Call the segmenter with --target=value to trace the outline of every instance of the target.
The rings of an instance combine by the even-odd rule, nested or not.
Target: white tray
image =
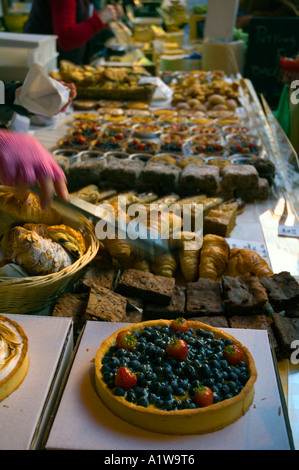
[[[270,450],[283,450],[290,449],[289,437],[267,335],[266,331],[260,330],[242,330],[232,329],[226,330],[249,348],[255,360],[258,373],[253,404],[245,415],[236,422],[219,431],[203,435],[175,436],[153,433],[134,426],[120,419],[107,409],[98,396],[94,387],[94,366],[93,359],[102,341],[116,330],[128,324],[99,322],[87,322],[85,330],[82,336],[66,386],[46,445],[46,449],[97,450],[159,450],[167,449],[168,451],[212,449],[239,450],[251,449]]]

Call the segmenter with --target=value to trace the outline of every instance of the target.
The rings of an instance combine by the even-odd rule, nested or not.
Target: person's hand
[[[61,84],[69,88],[70,89],[70,93],[68,103],[59,111],[61,112],[65,111],[69,105],[77,96],[77,92],[76,87],[74,83],[68,83],[61,81],[60,82]]]
[[[247,15],[241,16],[236,19],[236,28],[238,28],[243,29],[247,27],[249,23],[253,16],[254,15],[248,14]]]
[[[124,16],[124,12],[122,7],[120,4],[116,3],[114,4],[110,4],[106,5],[103,9],[98,12],[97,13],[101,20],[104,24],[108,24],[112,21],[116,21],[120,19]]]
[[[40,187],[40,199],[41,205],[45,210],[49,207],[55,191],[58,197],[65,202],[69,201],[66,179],[63,171],[50,154],[37,139],[29,135],[21,133],[14,133],[10,131],[0,129],[0,179],[3,184],[9,186],[16,186],[23,189],[37,185]]]

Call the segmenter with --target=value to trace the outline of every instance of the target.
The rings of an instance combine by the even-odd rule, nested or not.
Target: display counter
[[[126,425],[121,432],[117,431],[119,423],[97,404],[97,398],[91,386],[88,368],[94,357],[100,336],[96,332],[98,328],[103,332],[114,329],[113,323],[88,322],[79,341],[72,366],[65,377],[66,387],[62,389],[56,404],[57,413],[55,419],[51,418],[47,432],[49,439],[42,444],[48,449],[112,449],[157,449],[166,445],[168,449],[178,449],[177,440],[149,436],[146,432],[138,436],[132,428]],[[230,435],[230,444],[226,440],[226,432],[220,432],[215,443],[215,435],[203,437],[200,443],[192,438],[180,439],[180,449],[218,448],[221,441],[221,448],[247,449],[286,449],[299,448],[299,436],[297,423],[299,418],[299,406],[297,394],[299,372],[297,364],[285,359],[277,362],[266,333],[261,331],[241,329],[234,334],[241,337],[244,343],[253,348],[261,375],[257,386],[255,407],[250,410],[250,419],[240,420],[234,431],[236,439]],[[297,210],[298,186],[292,179],[294,192],[289,191],[289,180],[285,178],[283,164],[278,183],[273,186],[266,200],[246,203],[245,208],[237,217],[237,222],[227,238],[230,247],[249,248],[259,253],[270,265],[275,274],[286,270],[299,280],[299,237],[285,231],[289,226],[282,217],[281,203],[287,203],[288,209]],[[249,81],[244,81],[243,85],[245,92],[243,99],[248,100],[245,104],[272,161],[277,165],[283,151],[276,134],[271,114],[266,115]],[[48,149],[52,152],[61,138],[68,134],[70,128],[69,124],[78,112],[71,109],[67,113],[56,117],[47,127],[31,127],[32,134]],[[153,109],[170,108],[169,102],[151,102]],[[64,426],[73,431],[64,433]],[[246,442],[242,439],[246,431]],[[286,402],[288,412],[284,413]]]

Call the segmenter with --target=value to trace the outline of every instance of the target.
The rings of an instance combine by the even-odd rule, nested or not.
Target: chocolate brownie
[[[219,315],[221,316],[212,316],[192,317],[187,320],[198,321],[208,325],[218,328],[229,328],[228,320],[227,319],[224,315]]]
[[[256,315],[235,315],[228,318],[228,323],[231,328],[250,329],[267,330],[269,338],[271,344],[275,349],[277,346],[277,342],[272,329],[266,315],[264,314],[258,314]]]
[[[259,175],[257,171],[254,166],[250,165],[239,165],[231,165],[225,166],[222,170],[222,186],[232,189],[243,188],[249,188],[258,187],[258,183]]]
[[[236,189],[235,194],[236,197],[240,198],[244,201],[250,203],[250,202],[254,202],[256,200],[266,200],[269,196],[270,187],[267,179],[265,178],[258,178],[258,184],[256,187],[254,186],[250,188],[240,188]]]
[[[209,279],[203,278],[195,282],[191,282],[187,283],[186,294],[186,316],[192,316],[200,314],[202,316],[211,316],[222,315],[224,312],[224,308],[221,291],[221,286],[220,282]]]
[[[75,327],[80,329],[84,323],[84,314],[86,309],[88,298],[87,294],[67,293],[62,293],[58,298],[56,302],[52,311],[52,316],[57,317],[65,317],[72,318]]]
[[[170,302],[174,291],[175,283],[175,279],[157,275],[152,273],[133,269],[126,269],[121,275],[115,291],[125,296],[141,298],[146,301],[154,303],[160,303],[167,306]]]
[[[144,312],[145,317],[149,320],[152,319],[160,319],[158,318],[168,319],[180,317],[184,316],[186,299],[186,288],[183,286],[179,286],[175,285],[173,293],[169,305],[165,306],[160,306],[156,304],[149,303],[145,305]]]
[[[299,284],[295,278],[287,271],[283,271],[270,277],[261,277],[260,281],[266,290],[271,304],[274,309],[281,309],[281,310],[294,307],[299,303]]]
[[[102,268],[93,265],[89,265],[81,281],[84,287],[90,288],[93,286],[98,286],[107,288],[113,290],[114,284],[117,274],[117,270],[112,267],[108,267]]]
[[[299,347],[292,342],[299,340],[299,318],[290,318],[283,316],[278,313],[274,313],[272,316],[273,320],[273,324],[272,325],[274,333],[278,343],[278,347],[277,356],[280,359],[284,358],[286,359],[290,359],[291,354]]]
[[[109,186],[110,185],[118,189],[130,189],[135,188],[138,180],[141,174],[144,164],[143,162],[137,159],[123,159],[111,157],[112,158],[107,159],[107,163],[102,173],[102,179],[105,184]]]
[[[70,166],[67,177],[68,188],[69,192],[73,192],[78,190],[87,185],[93,184],[100,185],[102,178],[102,173],[106,163],[106,159],[95,159],[93,160],[88,160],[80,162],[77,162]]]
[[[165,194],[174,191],[177,186],[181,172],[180,168],[178,166],[161,162],[150,162],[146,163],[142,171],[138,185],[139,189],[145,189],[150,188],[154,191]]]
[[[214,194],[218,188],[219,180],[219,168],[215,166],[211,165],[198,165],[190,164],[182,171],[178,188],[179,193],[183,195],[190,195],[200,193]]]
[[[243,275],[234,277],[228,276],[222,276],[222,290],[226,313],[230,315],[247,315],[255,313],[260,313],[268,299],[266,291],[259,279],[254,273],[247,273]]]
[[[116,322],[121,322],[125,321],[126,316],[126,312],[127,300],[122,296],[104,287],[96,286],[98,287],[93,286],[90,291],[86,311],[86,320],[96,320]]]

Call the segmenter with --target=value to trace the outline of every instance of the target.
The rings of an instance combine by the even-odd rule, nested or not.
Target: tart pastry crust
[[[231,339],[243,352],[243,359],[247,366],[249,373],[249,379],[239,394],[235,396],[202,408],[177,410],[166,411],[150,406],[146,407],[138,406],[129,402],[122,397],[115,396],[103,380],[101,370],[103,358],[111,346],[115,345],[119,331],[141,331],[147,326],[170,325],[170,320],[153,320],[126,326],[115,332],[103,342],[96,354],[95,363],[95,381],[96,391],[106,406],[116,415],[126,421],[138,427],[155,432],[170,434],[201,434],[215,431],[221,429],[237,420],[246,413],[252,403],[254,395],[254,387],[257,377],[257,372],[253,358],[248,349],[232,336],[217,328],[195,321],[189,321],[189,326],[195,330],[200,328],[213,333],[215,338]]]
[[[19,324],[0,314],[0,401],[2,401],[18,388],[23,381],[27,373],[29,365],[28,344],[28,338]]]

